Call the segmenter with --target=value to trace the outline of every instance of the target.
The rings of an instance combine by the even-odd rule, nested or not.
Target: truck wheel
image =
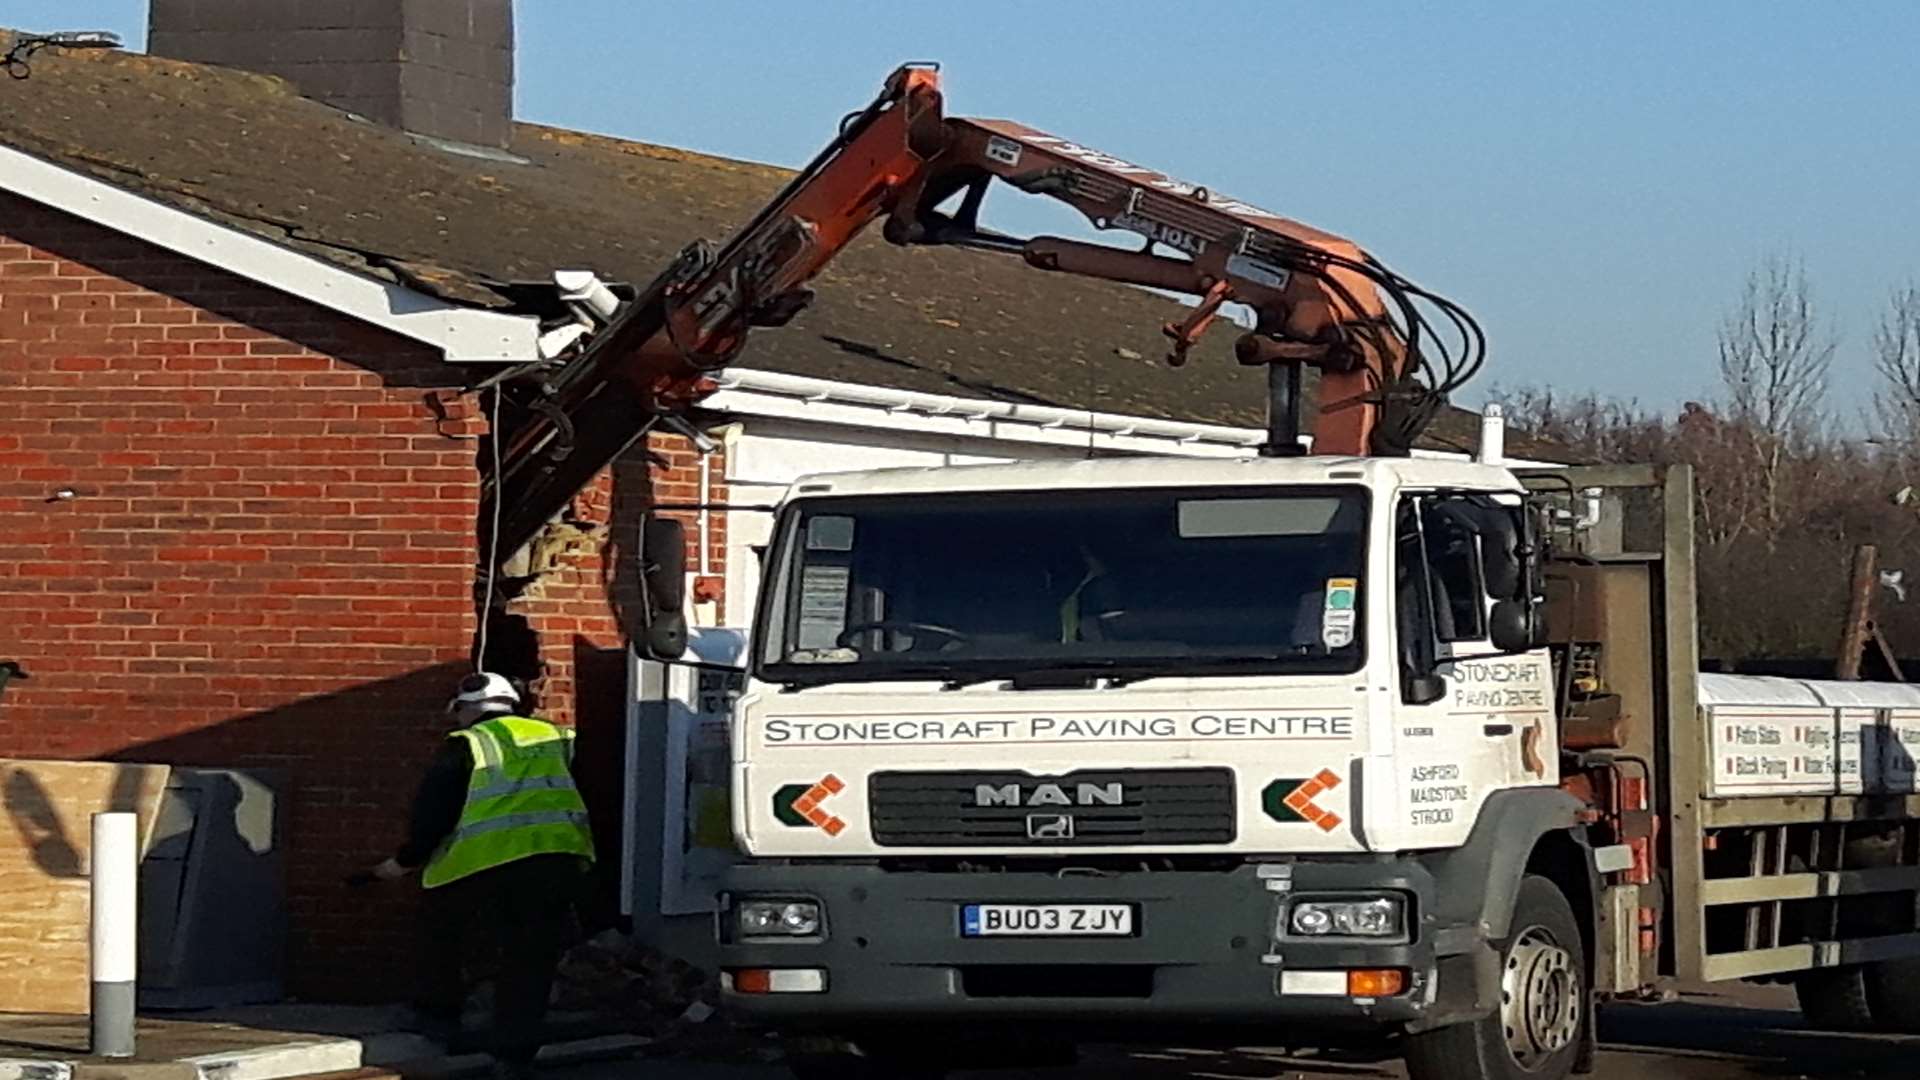
[[[1920,958],[1901,958],[1872,963],[1865,968],[1866,1001],[1871,1015],[1871,1028],[1878,1032],[1898,1034],[1920,1034]]]
[[[1500,1010],[1481,1021],[1436,1029],[1410,1038],[1405,1056],[1411,1080],[1561,1080],[1571,1074],[1576,1062],[1585,1025],[1591,1022],[1582,936],[1572,908],[1557,886],[1545,877],[1531,875],[1523,880],[1514,912],[1511,936],[1499,946],[1503,972]]]
[[[1812,1029],[1837,1032],[1866,1032],[1874,1029],[1876,1016],[1871,1006],[1866,970],[1856,966],[1816,969],[1804,972],[1795,980],[1796,997],[1804,1020]]]

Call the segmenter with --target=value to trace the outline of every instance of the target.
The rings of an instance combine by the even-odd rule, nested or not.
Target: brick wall
[[[285,772],[291,990],[306,998],[390,998],[407,984],[414,896],[406,887],[347,897],[338,879],[392,849],[419,769],[441,738],[441,704],[470,661],[474,630],[472,592],[481,422],[444,403],[453,372],[428,348],[29,202],[0,194],[0,660],[17,659],[33,676],[0,699],[0,756],[272,767]],[[670,467],[656,476],[637,451],[600,476],[564,524],[542,536],[550,569],[507,608],[532,634],[495,633],[493,654],[531,650],[532,687],[544,713],[565,724],[594,713],[614,727],[624,712],[624,632],[638,624],[633,541],[656,482],[663,500],[696,501],[699,459],[682,439],[661,437],[649,445]],[[716,573],[725,565],[725,515],[713,514],[708,547]],[[617,773],[603,778],[595,808],[617,805]],[[724,469],[715,455],[712,499],[725,500]],[[697,515],[686,514],[690,550],[698,542]]]
[[[700,500],[701,455],[685,440],[675,437],[656,437],[650,447],[665,464],[650,477],[653,497],[663,504],[698,504]],[[711,590],[696,598],[719,604],[724,600],[722,584],[726,570],[729,513],[714,510],[708,515],[706,543]],[[706,499],[710,503],[724,504],[729,501],[726,454],[717,450],[706,458],[708,470]],[[700,517],[696,512],[670,514],[684,522],[688,541],[686,564],[690,574],[699,569]]]
[[[426,399],[449,372],[431,349],[22,200],[0,194],[0,659],[17,659],[33,676],[0,701],[0,755],[280,767],[289,775],[286,843],[293,985],[302,994],[352,994],[405,957],[410,897],[402,891],[348,901],[337,879],[390,846],[416,770],[437,742],[437,708],[465,666],[471,645],[477,426],[441,423]]]
[[[661,467],[650,468],[647,455],[635,449],[602,473],[576,498],[560,533],[570,548],[549,556],[556,565],[506,607],[509,613],[525,618],[539,645],[541,678],[531,687],[544,715],[561,723],[572,723],[582,697],[625,693],[625,684],[584,686],[576,678],[576,659],[582,651],[619,649],[642,628],[636,549],[642,515],[655,502],[692,505],[700,500],[700,455],[681,436],[650,436],[646,448]],[[724,575],[726,552],[726,514],[713,513],[708,523],[709,566],[716,578]],[[678,512],[668,515],[683,521],[687,537],[686,564],[690,575],[699,567],[699,514]],[[727,500],[723,451],[715,451],[710,457],[709,499],[717,503]]]

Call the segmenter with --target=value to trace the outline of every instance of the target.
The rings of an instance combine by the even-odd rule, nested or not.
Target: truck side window
[[[1395,568],[1395,600],[1399,664],[1403,680],[1430,673],[1435,661],[1435,646],[1433,591],[1417,515],[1418,505],[1416,499],[1401,502],[1396,517]]]
[[[1445,500],[1434,500],[1423,506],[1423,532],[1428,563],[1432,570],[1435,594],[1434,603],[1440,640],[1448,643],[1483,640],[1486,636],[1486,590],[1482,578],[1479,537],[1465,526],[1460,516],[1431,512]]]
[[[1404,503],[1398,520],[1399,576],[1401,618],[1404,638],[1415,635],[1414,620],[1424,615],[1429,619],[1433,635],[1439,642],[1452,643],[1482,640],[1486,635],[1486,593],[1482,580],[1477,535],[1463,524],[1462,516],[1438,510],[1446,504],[1446,497],[1420,497]],[[1423,577],[1429,592],[1428,603],[1422,604],[1415,589]]]

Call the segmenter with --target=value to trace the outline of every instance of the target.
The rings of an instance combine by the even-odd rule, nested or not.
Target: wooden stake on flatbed
[[[1840,680],[1858,680],[1861,676],[1861,669],[1869,637],[1873,634],[1872,603],[1877,582],[1877,548],[1873,545],[1859,545],[1855,550],[1849,582],[1849,604],[1834,675]]]

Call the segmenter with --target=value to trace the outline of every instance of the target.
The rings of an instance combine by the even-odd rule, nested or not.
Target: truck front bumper
[[[1093,1038],[1195,1024],[1258,1027],[1271,1037],[1294,1026],[1316,1038],[1340,1031],[1367,1033],[1430,1026],[1437,1009],[1453,1012],[1439,996],[1434,941],[1447,938],[1422,915],[1434,909],[1432,876],[1414,860],[1327,860],[1290,863],[1287,878],[1252,864],[1221,872],[1179,871],[1060,876],[1047,873],[900,872],[859,865],[751,864],[732,870],[726,889],[728,899],[812,899],[825,908],[825,934],[813,940],[738,942],[730,932],[728,908],[719,914],[722,971],[810,969],[826,973],[821,993],[726,993],[728,1006],[741,1018],[790,1031],[845,1031],[902,1021],[966,1026],[1031,1024]],[[1136,904],[1135,934],[1122,938],[967,938],[961,932],[961,908],[972,903]],[[1408,934],[1390,942],[1276,937],[1277,919],[1289,898],[1386,893],[1407,897]],[[1406,990],[1393,997],[1363,998],[1325,992],[1334,972],[1391,968],[1405,973]],[[1464,966],[1443,966],[1457,997],[1474,998],[1472,963],[1463,955]],[[1316,978],[1283,978],[1288,973],[1322,973]]]

